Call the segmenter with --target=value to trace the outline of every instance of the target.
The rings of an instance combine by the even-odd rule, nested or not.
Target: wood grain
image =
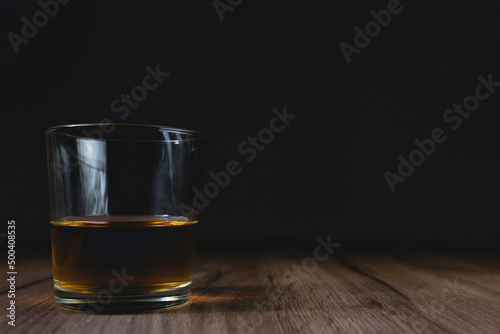
[[[239,252],[204,252],[198,255],[191,302],[187,306],[172,310],[129,315],[92,315],[76,313],[58,308],[53,301],[50,257],[32,257],[24,259],[18,264],[17,309],[16,328],[8,326],[4,314],[0,326],[0,333],[55,333],[246,333],[485,333],[500,333],[500,257],[498,252],[444,251],[396,248],[383,250],[349,250],[345,245],[324,261],[314,261],[314,247],[307,249],[284,247],[263,251]],[[3,280],[0,286],[2,305],[6,305],[7,286]]]

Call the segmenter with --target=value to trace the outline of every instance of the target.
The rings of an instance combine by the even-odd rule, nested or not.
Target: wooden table
[[[256,247],[227,252],[206,247],[198,252],[192,299],[187,306],[172,310],[128,315],[90,315],[63,310],[56,306],[53,299],[51,262],[48,256],[32,256],[21,259],[17,268],[16,327],[7,326],[6,311],[7,300],[5,278],[1,283],[1,314],[0,333],[43,334],[84,333],[300,333],[500,333],[500,253],[495,250],[470,248],[467,244],[459,249],[438,250],[422,244],[409,248],[391,244],[384,248],[367,247],[363,250],[343,243],[330,254],[316,244],[300,247],[290,241],[271,247]]]

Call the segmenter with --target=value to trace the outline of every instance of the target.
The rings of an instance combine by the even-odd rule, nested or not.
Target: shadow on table
[[[204,312],[223,311],[240,312],[258,310],[258,305],[266,300],[266,289],[262,287],[252,286],[237,286],[233,287],[214,287],[193,289],[193,293],[188,306],[177,309],[177,312]]]

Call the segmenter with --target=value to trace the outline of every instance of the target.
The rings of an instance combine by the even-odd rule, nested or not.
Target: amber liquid
[[[51,222],[52,248],[54,279],[55,286],[63,291],[86,293],[95,293],[113,283],[119,282],[113,273],[125,273],[125,283],[121,294],[141,294],[169,290],[188,285],[192,280],[197,222],[187,220],[182,217],[150,216],[107,216],[105,217],[77,217]]]

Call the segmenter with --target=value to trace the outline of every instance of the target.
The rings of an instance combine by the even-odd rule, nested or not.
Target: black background
[[[387,1],[358,1],[276,2],[244,0],[221,20],[211,2],[169,2],[73,1],[61,7],[59,13],[15,54],[7,38],[8,31],[21,35],[22,16],[30,17],[41,8],[35,1],[2,1],[0,5],[1,25],[0,108],[2,117],[2,217],[17,221],[18,234],[49,238],[49,213],[44,129],[57,124],[99,122],[106,118],[114,122],[168,125],[199,130],[210,138],[204,174],[223,169],[229,160],[239,160],[244,168],[201,214],[200,238],[313,238],[330,234],[334,240],[394,240],[467,241],[500,240],[499,111],[500,88],[454,132],[442,119],[444,111],[474,92],[480,75],[500,81],[500,3],[496,1],[401,1],[403,9],[348,65],[339,46],[342,41],[353,44],[355,26],[362,27],[372,19],[369,11],[387,9]],[[399,154],[407,157],[415,147],[414,140],[427,138],[437,126],[444,129],[449,138],[392,193],[383,176],[384,171],[397,172]],[[284,106],[297,117],[249,164],[237,151],[238,144],[268,125],[274,108],[282,110]],[[111,102],[141,83],[148,66],[157,66],[171,75],[123,120],[110,110]]]

